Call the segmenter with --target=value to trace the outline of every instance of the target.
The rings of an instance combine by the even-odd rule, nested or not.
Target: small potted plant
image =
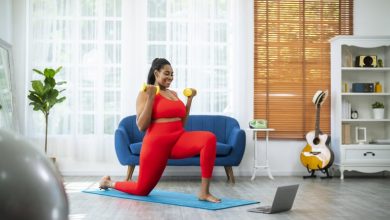
[[[380,102],[376,101],[376,102],[372,104],[373,112],[374,119],[383,119],[384,117],[384,106],[383,102]]]

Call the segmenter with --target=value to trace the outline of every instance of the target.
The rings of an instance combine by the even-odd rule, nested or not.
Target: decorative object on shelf
[[[367,140],[366,133],[366,127],[355,127],[355,135],[356,143],[361,144],[365,144]]]
[[[351,113],[351,119],[358,119],[358,111],[357,110],[353,110]]]
[[[352,83],[352,92],[356,92],[361,93],[368,92],[366,93],[374,92],[374,84],[372,83]]]
[[[47,155],[47,145],[48,123],[48,119],[49,113],[51,109],[55,105],[64,101],[67,98],[65,97],[58,98],[58,95],[66,89],[58,91],[56,87],[57,85],[61,85],[67,83],[64,81],[56,82],[54,77],[62,68],[61,66],[55,70],[50,68],[46,68],[43,72],[34,68],[33,71],[40,75],[44,76],[44,81],[39,80],[35,80],[31,81],[32,85],[32,90],[29,91],[28,98],[32,101],[28,104],[33,106],[33,111],[40,111],[44,114],[45,122],[45,146],[44,150]],[[55,163],[55,158],[51,158]]]
[[[374,119],[384,119],[384,104],[381,102],[376,101],[376,102],[372,104],[373,114]]]
[[[377,67],[377,57],[376,55],[370,56],[371,55],[367,55],[365,56],[357,56],[355,62],[355,67]]]
[[[347,49],[346,49],[342,52],[344,52],[343,55],[344,56],[343,63],[343,67],[353,67],[353,56],[351,50]]]
[[[380,82],[376,82],[375,85],[375,92],[377,93],[381,93],[382,91],[382,84],[381,86]]]
[[[384,67],[383,62],[383,60],[382,59],[378,59],[378,67]]]
[[[312,102],[316,105],[316,117],[315,130],[311,131],[306,134],[306,139],[307,143],[300,155],[301,163],[305,166],[307,170],[310,174],[310,176],[305,176],[302,178],[311,178],[316,177],[315,171],[321,171],[322,173],[326,173],[326,176],[320,178],[333,178],[329,174],[328,169],[333,163],[334,159],[334,155],[332,150],[329,146],[330,140],[330,136],[321,132],[319,124],[320,120],[320,107],[324,102],[328,95],[328,91],[324,91],[318,90],[312,98]]]
[[[253,119],[255,120],[251,120],[249,123],[249,127],[253,129],[263,129],[267,128],[267,120],[263,119]]]
[[[348,83],[344,82],[343,85],[343,91],[344,93],[348,93],[349,91],[349,90],[348,86],[349,88]]]
[[[390,139],[374,139],[368,143],[373,144],[387,145],[390,145]]]

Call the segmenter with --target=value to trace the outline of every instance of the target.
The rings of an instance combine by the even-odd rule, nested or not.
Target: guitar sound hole
[[[320,139],[318,138],[314,138],[313,141],[314,144],[316,145],[320,143]]]

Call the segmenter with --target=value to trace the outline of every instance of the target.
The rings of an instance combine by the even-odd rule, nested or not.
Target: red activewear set
[[[200,155],[200,159],[201,173],[203,178],[211,178],[216,154],[216,138],[213,133],[206,131],[193,131],[189,132],[184,130],[182,120],[178,121],[157,123],[152,122],[148,128],[144,137],[140,154],[139,175],[137,181],[132,181],[116,182],[114,188],[118,190],[131,194],[144,196],[148,195],[157,184],[162,175],[167,163],[168,159],[181,159]],[[152,113],[152,121],[161,118],[174,118],[178,117],[182,118],[186,117],[186,108],[184,104],[181,100],[171,100],[166,98],[159,94],[157,94],[154,101]]]

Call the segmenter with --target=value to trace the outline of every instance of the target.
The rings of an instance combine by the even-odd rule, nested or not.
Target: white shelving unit
[[[341,179],[344,179],[344,171],[349,170],[370,173],[390,170],[390,144],[383,140],[390,140],[390,36],[338,36],[331,39],[331,132],[331,146],[334,152],[335,158],[334,165],[340,169]],[[355,93],[351,91],[352,83],[374,83],[379,81],[382,87],[382,93]],[[383,67],[355,67],[355,58],[358,56],[369,56],[376,55],[378,59],[383,59]],[[376,101],[384,102],[385,107],[385,115],[384,119],[374,119],[371,106]],[[355,129],[358,127],[365,127],[367,141],[361,145],[356,142]],[[352,110],[358,111],[358,119],[347,118],[345,112],[349,110],[341,103],[346,102],[350,103]],[[349,145],[342,137],[346,135],[342,129],[343,125],[350,125]],[[382,144],[369,144],[376,140],[380,140]],[[347,91],[345,91],[345,83],[347,83]]]

